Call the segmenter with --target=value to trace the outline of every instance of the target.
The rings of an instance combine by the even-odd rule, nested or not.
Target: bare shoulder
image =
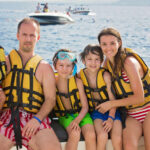
[[[144,71],[141,64],[140,63],[135,57],[131,56],[130,56],[128,57],[127,57],[124,63],[124,68],[126,72],[128,77],[129,77],[129,80],[132,76],[133,81],[137,75],[140,75],[140,77],[143,77],[144,73]]]
[[[137,67],[141,65],[140,64],[137,59],[133,56],[130,56],[126,58],[124,63],[124,67],[127,68]]]
[[[103,75],[104,80],[106,83],[110,83],[111,81],[111,74],[107,71],[105,71]]]
[[[79,88],[83,87],[83,84],[81,79],[77,77],[76,80],[77,87]]]
[[[39,65],[38,67],[38,71],[42,71],[43,73],[50,72],[48,73],[53,72],[53,70],[51,66],[47,61],[43,60],[42,60]]]
[[[53,79],[54,79],[54,72],[50,64],[44,60],[42,60],[39,65],[36,71],[36,77],[40,83],[44,83],[43,82],[46,78],[47,81]]]

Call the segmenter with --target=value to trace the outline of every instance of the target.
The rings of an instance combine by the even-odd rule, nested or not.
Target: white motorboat
[[[39,23],[44,25],[49,24],[62,24],[71,23],[75,21],[66,13],[58,12],[41,12],[39,13],[31,13],[27,15],[30,17],[36,19]]]
[[[89,15],[93,12],[88,8],[81,7],[73,8],[72,10],[71,6],[66,10],[69,12],[73,14],[85,15]]]

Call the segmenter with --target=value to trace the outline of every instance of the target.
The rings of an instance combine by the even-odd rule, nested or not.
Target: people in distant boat
[[[112,144],[114,149],[117,150],[122,150],[122,128],[121,119],[119,111],[114,108],[113,108],[106,112],[104,114],[99,111],[99,105],[107,101],[112,101],[116,98],[115,97],[112,92],[111,77],[110,73],[105,69],[101,67],[101,66],[103,62],[103,54],[101,49],[99,45],[91,44],[90,44],[85,47],[83,52],[79,53],[82,61],[85,66],[85,68],[80,70],[79,74],[78,72],[78,77],[80,77],[83,83],[85,91],[88,101],[89,108],[89,112],[94,122],[95,129],[97,137],[97,150],[106,150],[106,145],[108,140],[109,134],[110,132],[110,136],[112,140]]]
[[[36,11],[36,13],[40,13],[41,9],[41,7],[40,3],[38,3],[36,9],[35,13]]]
[[[0,112],[2,108],[6,98],[5,94],[2,87],[2,80],[5,78],[6,74],[6,62],[4,49],[1,45],[0,48]]]
[[[82,82],[76,75],[77,69],[77,65],[76,67],[77,60],[75,56],[75,54],[70,51],[65,49],[60,49],[62,50],[57,51],[54,56],[53,59],[53,63],[54,67],[57,72],[55,75],[56,85],[57,89],[56,90],[56,107],[55,105],[54,110],[56,117],[58,117],[60,125],[62,125],[66,130],[68,134],[68,140],[66,144],[66,150],[77,150],[78,144],[78,143],[80,139],[81,130],[84,137],[87,150],[96,150],[96,141],[95,132],[92,119],[91,118],[89,113],[88,112],[88,105],[87,100]]]
[[[43,12],[48,12],[49,11],[48,7],[48,3],[45,3],[44,7],[43,8]]]
[[[25,18],[19,22],[17,29],[17,38],[19,42],[19,46],[18,50],[13,49],[6,58],[7,70],[7,74],[2,82],[2,86],[6,95],[6,100],[3,106],[0,116],[0,144],[1,150],[9,150],[14,145],[16,145],[17,149],[21,149],[23,144],[27,149],[38,150],[43,150],[48,148],[50,150],[61,150],[61,146],[53,130],[50,126],[50,120],[47,116],[54,106],[56,99],[56,93],[54,73],[51,67],[48,62],[44,61],[40,56],[34,53],[34,49],[36,45],[40,38],[40,26],[38,22],[32,18]]]
[[[120,107],[126,107],[127,117],[126,122],[126,127],[123,131],[123,144],[124,150],[137,150],[138,148],[139,140],[142,135],[144,135],[145,145],[145,149],[148,150],[150,149],[150,129],[149,131],[150,123],[150,72],[149,68],[142,59],[136,52],[129,48],[122,48],[122,41],[120,33],[116,29],[112,28],[105,28],[99,33],[98,38],[99,43],[101,48],[103,52],[106,57],[105,66],[111,72],[113,81],[113,85],[116,92],[117,100],[110,101],[100,104],[98,108],[100,112],[104,113],[113,108]]]
[[[68,11],[65,13],[69,16],[70,16],[70,12]]]

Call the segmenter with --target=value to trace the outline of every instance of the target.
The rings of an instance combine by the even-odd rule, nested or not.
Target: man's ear
[[[39,42],[40,36],[39,34],[37,39]]]
[[[18,31],[16,35],[17,39],[18,41],[19,39],[19,35]]]

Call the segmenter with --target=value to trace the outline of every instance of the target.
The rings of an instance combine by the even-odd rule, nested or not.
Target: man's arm
[[[53,108],[55,104],[56,100],[56,91],[55,80],[54,73],[51,67],[47,62],[43,61],[39,64],[37,71],[36,72],[36,77],[37,79],[41,84],[43,88],[44,96],[45,99],[44,102],[41,107],[38,113],[35,116],[38,118],[34,118],[29,121],[23,129],[22,134],[24,136],[28,137],[33,136],[36,132],[40,125],[40,123],[39,118],[41,121],[46,117],[47,117],[49,113]]]
[[[50,65],[46,62],[42,61],[42,62],[39,66],[39,68],[36,73],[37,77],[37,78],[41,83],[43,88],[44,96],[45,100],[41,108],[37,114],[35,115],[41,120],[42,120],[48,115],[55,105],[56,99],[56,91],[55,78],[53,70]]]

